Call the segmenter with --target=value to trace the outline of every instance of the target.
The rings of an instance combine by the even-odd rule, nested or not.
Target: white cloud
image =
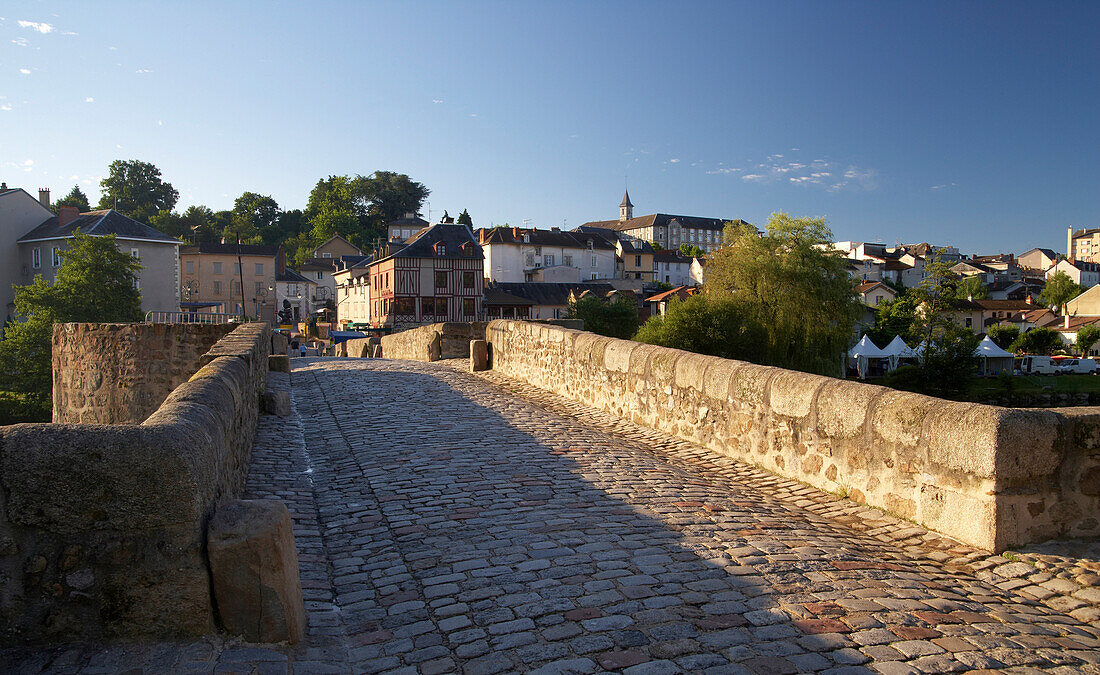
[[[24,75],[28,75],[32,72],[28,69],[24,68],[19,68],[19,72]]]
[[[844,165],[824,159],[815,159],[809,162],[788,160],[781,154],[772,154],[763,161],[753,164],[741,178],[746,183],[768,184],[782,181],[792,185],[817,186],[831,192],[844,190],[869,191],[876,189],[878,174],[876,170],[848,164]],[[705,172],[709,174],[731,174],[742,170],[721,167]]]
[[[163,126],[163,121],[161,120],[157,120],[157,125],[159,126]]]
[[[42,34],[47,34],[53,31],[54,27],[48,23],[19,20],[17,23],[22,28],[27,28],[38,32]]]
[[[711,175],[736,173],[744,171],[744,168],[722,167],[713,170],[709,170],[705,172]]]
[[[957,183],[953,182],[946,184],[948,183],[936,185],[930,187],[931,190],[938,190],[957,186]]]
[[[75,180],[73,181],[79,180],[79,176],[74,174],[69,177],[69,180]]]
[[[475,113],[471,113],[470,116],[476,118],[478,115]]]
[[[92,103],[94,102],[94,98],[92,97],[87,97],[83,100],[87,103]]]
[[[678,158],[673,158],[668,161],[671,163],[679,163],[681,160]]]
[[[29,41],[26,38],[20,37],[12,40],[11,43],[21,47],[26,47],[30,45]]]
[[[9,104],[3,104],[1,105],[0,106],[0,111],[11,111],[13,107]]]
[[[116,51],[118,47],[114,46],[110,46],[109,45],[108,50],[112,51]]]
[[[444,103],[444,100],[439,98],[435,98],[437,99],[433,99],[432,102],[434,104],[440,104]]]
[[[75,36],[79,34],[73,31],[63,31],[61,34],[64,36]]]
[[[141,69],[137,69],[135,72],[139,74],[142,74],[154,72],[150,69],[147,69],[143,68]]]

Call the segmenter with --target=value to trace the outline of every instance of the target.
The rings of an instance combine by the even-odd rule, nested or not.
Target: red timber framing
[[[483,318],[483,260],[479,258],[397,258],[379,262],[371,267],[372,323],[376,326],[412,325],[448,321],[475,321]]]

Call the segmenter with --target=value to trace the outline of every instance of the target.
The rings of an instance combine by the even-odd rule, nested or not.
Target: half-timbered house
[[[455,322],[479,320],[482,316],[484,253],[467,226],[447,223],[434,225],[420,231],[398,250],[385,252],[370,265],[371,317],[373,326],[399,329],[428,323],[450,321]]]

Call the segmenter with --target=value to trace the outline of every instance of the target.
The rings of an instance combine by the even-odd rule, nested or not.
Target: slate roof
[[[615,247],[604,236],[596,233],[573,232],[563,231],[556,229],[547,230],[534,228],[527,229],[498,226],[491,229],[478,230],[480,237],[485,245],[504,244],[523,244],[583,249],[588,248],[588,243],[591,239],[593,249],[611,249]],[[528,236],[528,241],[524,243],[523,236]]]
[[[306,260],[298,266],[298,271],[333,271],[337,269],[337,258],[312,258]]]
[[[666,250],[654,251],[654,262],[661,262],[688,264],[691,264],[693,257],[683,255],[679,250],[674,251]]]
[[[181,249],[180,254],[209,254],[236,255],[238,251],[237,243],[203,242],[196,245],[186,246]],[[241,244],[238,249],[241,255],[276,257],[280,247],[259,245]]]
[[[647,242],[639,240],[623,239],[621,243],[624,254],[627,253],[635,254],[640,253],[654,253],[652,246]]]
[[[626,231],[653,226],[657,227],[668,226],[674,221],[682,228],[689,228],[722,231],[727,221],[731,223],[731,219],[712,218],[656,213],[628,219],[624,221],[612,220],[587,222],[581,227],[596,227],[619,231]],[[745,222],[734,218],[732,222],[739,223]]]
[[[124,215],[112,209],[85,212],[62,227],[58,216],[50,217],[22,237],[17,241],[24,242],[52,239],[70,238],[78,228],[84,234],[98,236],[114,235],[123,239],[156,241],[168,244],[183,244],[179,240]]]
[[[316,282],[308,279],[292,269],[286,268],[276,274],[276,280],[281,282],[298,283],[316,283]]]
[[[374,262],[396,257],[405,258],[484,259],[483,250],[474,238],[470,229],[466,225],[448,224],[436,224],[421,230],[413,236],[398,250],[389,252]],[[444,255],[438,255],[434,247],[439,243],[443,243],[446,248]],[[468,243],[472,245],[471,254],[465,254],[460,247]]]
[[[486,305],[501,306],[530,306],[536,304],[531,300],[508,292],[498,287],[491,287],[485,290],[483,303]]]
[[[568,304],[570,293],[574,291],[579,295],[586,290],[603,297],[615,289],[611,284],[601,283],[542,283],[498,282],[489,289],[499,289],[509,294],[528,299],[536,305],[555,306],[563,306]]]

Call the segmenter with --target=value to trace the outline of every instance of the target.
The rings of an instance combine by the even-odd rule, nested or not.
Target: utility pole
[[[238,265],[238,270],[240,283],[241,299],[241,316],[243,321],[245,314],[245,298],[243,282],[243,268],[240,245],[240,238],[238,234],[236,238],[236,249]]]

